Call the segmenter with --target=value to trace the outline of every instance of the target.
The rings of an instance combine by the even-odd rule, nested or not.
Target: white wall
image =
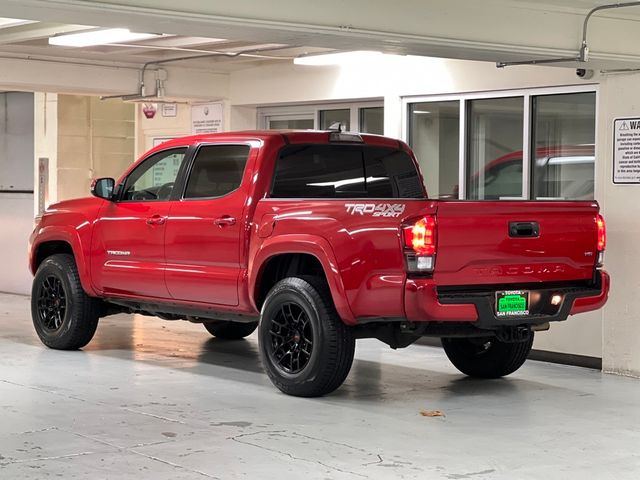
[[[2,274],[0,278],[0,291],[15,293],[28,293],[30,289],[30,275],[27,265],[27,239],[33,228],[33,213],[34,197],[32,193],[17,193],[10,190],[32,191],[34,187],[34,94],[9,92],[0,94],[0,190],[5,191],[0,193],[0,262]]]
[[[29,294],[31,286],[31,275],[28,269],[27,252],[28,238],[34,226],[33,203],[33,194],[7,193],[0,193],[0,263],[1,267],[0,284],[0,292],[5,292],[23,294]]]
[[[604,310],[603,339],[603,370],[632,375],[640,377],[640,185],[616,185],[612,184],[613,164],[612,158],[613,144],[613,120],[617,117],[640,117],[640,74],[636,74],[609,76],[601,82],[600,93],[597,156],[600,162],[596,164],[597,171],[596,176],[601,180],[597,186],[604,201],[608,232],[608,244],[606,256],[606,265],[612,276],[612,289],[610,299]]]

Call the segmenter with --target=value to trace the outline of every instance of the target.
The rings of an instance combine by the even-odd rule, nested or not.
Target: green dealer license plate
[[[496,313],[498,317],[521,316],[525,316],[529,315],[529,292],[517,290],[515,291],[504,291],[496,292]]]

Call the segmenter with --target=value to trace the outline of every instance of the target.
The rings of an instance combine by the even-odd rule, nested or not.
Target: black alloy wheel
[[[325,279],[320,277],[304,276],[286,278],[278,282],[269,292],[262,306],[258,335],[261,359],[267,373],[274,385],[286,394],[303,397],[316,397],[331,393],[341,385],[349,373],[353,360],[355,348],[355,339],[353,328],[345,325],[335,309],[329,289]]]
[[[46,329],[51,332],[55,332],[61,328],[67,312],[68,306],[67,297],[62,280],[55,275],[48,275],[42,282],[39,288],[39,293],[37,301],[37,314],[42,325]]]
[[[294,374],[304,369],[310,360],[313,348],[313,328],[308,315],[300,305],[291,302],[281,303],[279,311],[274,312],[271,319],[269,332],[271,339],[269,346],[269,354],[275,363],[287,373]]]
[[[65,350],[72,350],[82,348],[92,339],[97,327],[101,311],[101,301],[86,294],[82,287],[78,270],[73,256],[69,254],[55,254],[42,261],[35,275],[33,282],[31,301],[31,310],[34,327],[42,343],[51,348]]]
[[[534,334],[532,331],[528,338],[519,342],[503,342],[496,337],[468,338],[442,338],[441,341],[447,356],[453,365],[460,371],[468,376],[480,378],[497,378],[511,374],[520,368],[526,360],[533,345]]]

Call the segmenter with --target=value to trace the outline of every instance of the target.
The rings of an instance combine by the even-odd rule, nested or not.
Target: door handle
[[[149,225],[163,225],[167,218],[159,215],[154,215],[146,219],[146,223]]]
[[[539,237],[540,231],[539,224],[536,222],[509,222],[509,233],[510,237]]]
[[[236,219],[233,217],[226,215],[225,215],[214,220],[214,224],[221,228],[234,225],[236,223]]]

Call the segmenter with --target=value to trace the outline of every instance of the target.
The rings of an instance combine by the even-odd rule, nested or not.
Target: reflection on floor
[[[95,339],[83,352],[49,351],[38,342],[30,323],[28,298],[0,294],[0,479],[84,478],[133,479],[355,479],[359,478],[454,479],[640,479],[640,381],[579,368],[530,362],[510,378],[482,382],[465,378],[450,365],[440,349],[417,345],[396,352],[373,340],[359,341],[354,365],[346,384],[334,394],[321,399],[301,399],[284,396],[271,385],[259,362],[255,334],[241,342],[223,342],[211,338],[201,325],[119,315],[102,321]],[[441,410],[445,417],[422,417],[422,410]]]

